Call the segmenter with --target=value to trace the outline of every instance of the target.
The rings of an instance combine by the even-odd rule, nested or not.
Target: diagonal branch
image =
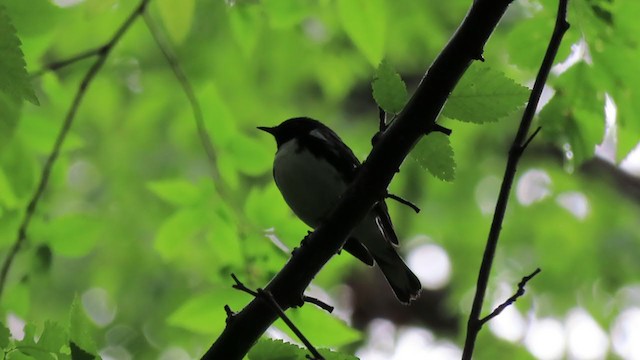
[[[477,336],[483,324],[480,316],[499,237],[512,185],[514,181],[518,163],[526,147],[536,134],[538,130],[528,137],[532,121],[545,84],[562,39],[569,26],[566,17],[568,0],[559,0],[558,11],[555,27],[538,73],[518,130],[510,150],[501,187],[485,249],[478,277],[476,291],[467,327],[467,332],[462,359],[471,360]]]
[[[473,60],[482,58],[483,47],[512,0],[475,0],[466,17],[449,42],[431,66],[406,107],[382,134],[358,172],[357,176],[329,217],[313,232],[283,268],[266,287],[283,310],[300,303],[303,291],[328,260],[341,249],[350,231],[364,218],[376,201],[383,197],[393,177],[407,155],[424,134],[437,130],[435,121],[452,90]],[[278,316],[266,303],[254,299],[228,323],[223,332],[203,357],[203,359],[215,359],[240,360],[268,327]]]
[[[232,287],[234,288],[247,293],[257,298],[260,298],[268,302],[271,307],[298,338],[307,348],[312,354],[314,360],[324,360],[324,358],[304,335],[288,317],[275,300],[270,292],[264,290],[259,288],[255,292],[247,287],[233,274],[231,275],[236,284]],[[227,310],[228,306],[224,309]]]
[[[55,71],[91,57],[100,55],[105,49],[106,45],[104,45],[99,47],[82,52],[71,57],[66,59],[49,63],[39,70],[36,71],[31,74],[31,77],[38,77],[48,71]]]
[[[528,282],[534,277],[541,272],[541,268],[537,268],[533,273],[522,278],[523,279],[519,282],[517,291],[510,297],[496,308],[491,313],[480,320],[480,326],[482,326],[486,323],[500,314],[508,307],[517,301],[518,298],[522,297],[525,293],[525,287]]]
[[[203,113],[194,91],[186,75],[182,69],[175,55],[172,51],[166,39],[163,38],[158,28],[150,14],[146,13],[143,16],[145,23],[160,50],[167,61],[187,97],[192,109],[197,128],[198,135],[215,175],[216,154],[205,125]]]
[[[150,0],[142,0],[139,4],[117,30],[111,39],[103,46],[99,47],[96,54],[98,57],[85,75],[80,83],[76,94],[63,122],[62,127],[56,138],[54,145],[43,167],[38,185],[28,204],[23,218],[17,233],[17,237],[9,251],[4,261],[0,270],[0,298],[4,289],[9,271],[15,258],[26,241],[28,228],[42,196],[47,186],[50,176],[53,167],[68,133],[72,125],[79,107],[90,84],[104,64],[109,54],[138,17],[144,12]],[[90,51],[74,58],[74,61],[64,61],[60,63],[71,63],[93,55]]]

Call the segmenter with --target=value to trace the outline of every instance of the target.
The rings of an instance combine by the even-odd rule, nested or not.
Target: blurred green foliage
[[[394,68],[406,79],[409,93],[464,17],[470,1],[419,2],[410,0],[186,1],[151,0],[148,12],[165,32],[196,93],[215,152],[215,164],[204,152],[188,100],[141,18],[124,35],[88,89],[27,233],[27,242],[13,262],[1,301],[0,345],[11,359],[64,357],[77,352],[144,359],[201,356],[225,325],[225,303],[237,311],[250,301],[249,296],[231,288],[233,272],[250,288],[263,287],[288,259],[289,252],[309,230],[287,208],[271,178],[274,143],[254,128],[274,125],[287,118],[302,115],[320,119],[334,129],[361,159],[365,158],[378,125],[377,106],[371,93],[371,80],[384,77],[378,67],[383,57],[390,86],[396,86]],[[563,61],[582,46],[584,56],[566,72],[552,74],[548,84],[554,93],[536,121],[544,128],[524,156],[504,226],[488,297],[493,301],[500,281],[513,285],[538,266],[543,269],[516,307],[532,316],[562,318],[574,307],[585,307],[607,332],[618,313],[631,305],[624,290],[640,281],[639,179],[594,156],[595,145],[604,141],[606,93],[617,106],[616,141],[612,158],[619,164],[640,140],[639,103],[640,74],[636,68],[639,5],[632,1],[574,0],[570,2],[569,30],[556,62]],[[465,323],[499,183],[523,102],[552,30],[557,5],[553,0],[515,1],[485,49],[485,65],[474,64],[457,89],[439,123],[454,130],[449,139],[438,133],[424,139],[391,184],[391,191],[411,200],[423,210],[417,215],[395,203],[388,204],[405,252],[427,240],[445,248],[453,265],[446,305]],[[0,42],[3,50],[0,71],[0,248],[4,256],[17,237],[17,230],[67,111],[92,58],[28,78],[46,65],[103,45],[138,4],[134,1],[86,0],[64,8],[47,0],[0,0]],[[352,350],[363,334],[329,315],[308,306],[290,313],[294,321],[316,345]],[[344,255],[335,257],[313,282],[334,296],[349,273],[371,273]],[[522,344],[499,340],[485,329],[477,347],[476,358],[532,358]],[[541,195],[525,202],[519,191],[530,185],[525,175],[534,169],[549,176]],[[24,340],[9,339],[7,328],[18,329],[26,322]],[[582,213],[570,199],[585,199],[586,211]],[[395,113],[404,99],[394,99],[388,109]],[[425,168],[449,183],[431,177]],[[463,332],[452,338],[460,345]]]

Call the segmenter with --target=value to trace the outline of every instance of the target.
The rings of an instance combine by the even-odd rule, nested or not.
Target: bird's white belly
[[[299,151],[297,140],[292,140],[282,145],[276,155],[274,165],[274,175],[275,181],[286,202],[298,217],[314,229],[332,209],[348,186],[333,166],[323,159],[318,158],[310,152],[303,150]]]

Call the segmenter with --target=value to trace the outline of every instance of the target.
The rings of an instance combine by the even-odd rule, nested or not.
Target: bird
[[[275,127],[258,126],[257,128],[270,134],[275,138],[277,148],[273,165],[273,175],[275,182],[285,201],[296,216],[314,230],[328,216],[358,172],[360,162],[351,150],[334,131],[319,121],[306,117],[289,118]],[[387,280],[398,300],[404,304],[408,304],[419,296],[421,289],[420,281],[397,253],[398,238],[394,230],[386,204],[382,198],[352,231],[343,248],[364,263],[370,266],[377,264]]]

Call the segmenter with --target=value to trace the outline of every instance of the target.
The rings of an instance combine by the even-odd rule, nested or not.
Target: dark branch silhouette
[[[528,282],[534,277],[541,272],[541,268],[537,268],[534,272],[527,276],[523,277],[521,281],[519,282],[517,292],[501,304],[488,315],[480,320],[480,326],[482,326],[489,321],[503,312],[506,308],[514,303],[519,298],[525,294],[525,287]]]
[[[233,273],[231,275],[236,284],[232,286],[234,288],[247,293],[255,297],[268,302],[273,309],[283,321],[294,333],[313,355],[313,360],[324,360],[324,358],[288,317],[280,307],[273,297],[271,293],[260,288],[254,291],[245,286]],[[227,312],[227,313],[229,317],[229,312]]]
[[[107,45],[104,45],[99,47],[82,52],[67,59],[56,61],[46,64],[43,68],[32,73],[30,77],[38,77],[48,71],[55,71],[71,65],[94,56],[97,56],[104,52]]]
[[[386,189],[405,158],[421,137],[433,131],[440,131],[435,121],[451,92],[473,60],[481,59],[484,46],[512,0],[475,0],[462,23],[444,49],[433,63],[405,108],[381,135],[354,180],[330,215],[306,240],[298,249],[283,268],[265,288],[283,310],[301,303],[302,294],[311,281],[332,256],[341,249],[349,233],[366,215],[374,204],[386,195]],[[205,354],[202,359],[241,359],[278,316],[265,301],[254,299],[229,322],[222,333]]]
[[[490,275],[492,265],[513,182],[515,178],[518,163],[524,151],[539,130],[528,136],[533,118],[545,84],[564,34],[570,28],[566,18],[568,0],[559,0],[558,11],[555,27],[538,73],[518,130],[510,149],[503,179],[484,253],[478,277],[475,296],[468,322],[466,339],[462,359],[471,360],[478,334],[484,322],[480,319],[480,315]]]
[[[63,144],[72,125],[79,107],[90,84],[104,64],[109,54],[134,22],[145,10],[150,0],[142,0],[140,3],[117,30],[111,39],[104,45],[94,50],[88,51],[72,58],[58,63],[54,66],[49,65],[49,69],[57,69],[94,55],[98,56],[96,60],[87,72],[80,83],[72,103],[66,115],[53,147],[45,163],[36,189],[29,202],[18,230],[17,237],[10,249],[2,265],[0,272],[0,297],[2,295],[10,268],[16,256],[26,241],[28,228],[42,196],[48,184],[52,169],[58,157]]]

